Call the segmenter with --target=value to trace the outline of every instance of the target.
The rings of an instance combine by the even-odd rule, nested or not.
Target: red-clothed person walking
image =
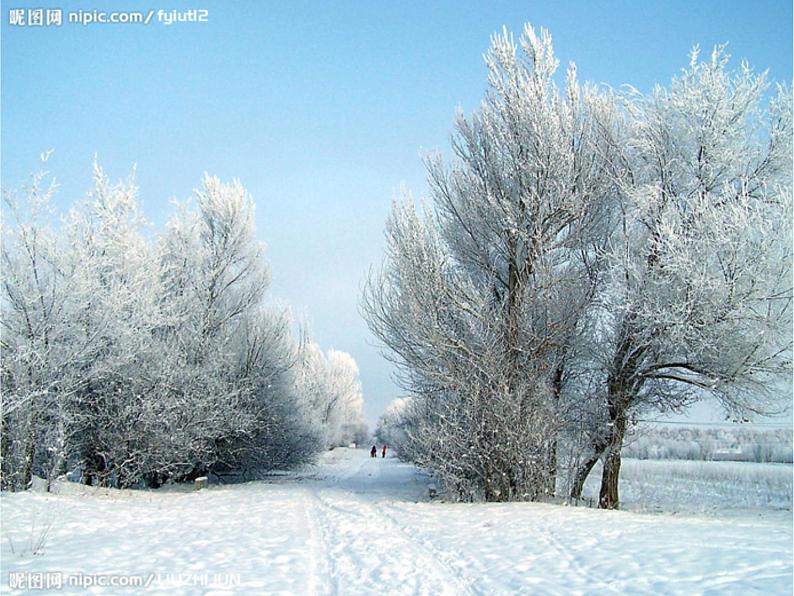
[[[382,458],[385,458],[387,449],[387,446],[384,444],[382,448]]]

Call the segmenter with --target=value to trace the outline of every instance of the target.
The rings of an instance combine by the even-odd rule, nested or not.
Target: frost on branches
[[[309,342],[302,351],[298,380],[299,391],[305,401],[311,417],[316,427],[322,429],[320,438],[323,447],[347,446],[351,443],[366,443],[368,432],[363,417],[363,398],[358,368],[354,359],[347,353],[334,350],[323,353],[317,344]]]
[[[395,203],[387,225],[387,257],[382,271],[369,279],[362,305],[370,327],[387,348],[410,399],[390,409],[379,424],[379,436],[391,436],[401,452],[436,475],[457,499],[531,500],[563,490],[575,498],[596,461],[604,460],[600,506],[617,507],[620,452],[627,426],[645,409],[674,410],[706,396],[716,396],[733,416],[774,410],[777,397],[766,391],[774,376],[791,369],[791,95],[782,87],[765,109],[766,80],[743,65],[738,73],[729,73],[723,49],[717,49],[709,62],[699,63],[695,52],[690,67],[666,89],[659,87],[646,97],[634,91],[620,95],[577,83],[575,66],[569,67],[563,92],[553,82],[557,65],[549,33],[527,27],[517,45],[506,32],[493,38],[487,57],[489,88],[477,114],[458,117],[453,143],[454,161],[427,160],[431,203],[418,211],[409,196]]]
[[[58,224],[48,203],[55,189],[41,173],[23,193],[7,193],[3,243],[2,488],[14,490],[28,487],[34,474],[51,480],[71,470],[86,483],[108,486],[153,486],[209,474],[241,476],[306,463],[331,437],[341,437],[340,420],[361,422],[362,403],[355,362],[347,354],[331,358],[344,364],[311,371],[316,379],[344,395],[317,414],[315,398],[305,393],[305,354],[313,349],[294,341],[289,314],[265,306],[269,276],[262,245],[255,240],[252,199],[238,181],[228,185],[206,175],[193,203],[179,204],[162,235],[150,235],[138,210],[133,180],[113,185],[95,165],[93,188],[87,199]]]
[[[620,217],[606,254],[610,275],[595,306],[603,313],[603,335],[593,355],[603,379],[603,425],[592,442],[592,454],[579,473],[580,482],[598,455],[605,461],[599,503],[606,508],[617,507],[620,449],[628,421],[643,410],[677,408],[708,395],[716,397],[731,415],[745,416],[775,409],[775,376],[791,371],[791,214],[792,131],[790,90],[780,86],[765,110],[763,98],[768,86],[765,74],[755,75],[745,63],[736,74],[727,71],[728,58],[723,48],[716,48],[708,62],[698,62],[698,51],[693,51],[690,67],[666,89],[657,87],[648,97],[633,92],[622,98],[627,120],[622,156],[614,172],[620,199]]]

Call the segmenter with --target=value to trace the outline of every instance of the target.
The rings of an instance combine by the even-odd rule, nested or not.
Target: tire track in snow
[[[424,552],[431,557],[451,575],[458,578],[458,584],[462,586],[463,592],[456,592],[474,595],[483,593],[473,587],[477,580],[469,576],[464,571],[457,569],[450,563],[438,552],[440,550],[430,541],[421,541],[411,535],[408,529],[402,524],[396,520],[392,514],[385,513],[384,509],[388,506],[390,510],[394,510],[393,506],[380,505],[384,508],[378,510],[377,514],[381,516],[408,540],[413,543],[416,548]]]
[[[355,571],[360,572],[366,568],[368,561],[375,557],[378,562],[369,572],[386,571],[391,567],[400,570],[412,570],[412,577],[395,578],[406,593],[470,595],[476,594],[469,586],[470,580],[451,567],[431,550],[406,534],[397,524],[369,503],[341,489],[320,489],[313,495],[322,509],[322,513],[334,534],[334,543],[339,551],[354,563]],[[351,584],[358,584],[358,588],[351,587],[351,594],[368,582],[351,577]],[[362,534],[371,533],[372,543],[362,539]],[[371,550],[374,544],[385,550]],[[416,584],[412,587],[405,582]]]
[[[537,532],[533,534],[536,540],[547,546],[549,551],[553,552],[556,557],[566,562],[570,569],[579,575],[588,579],[588,585],[597,587],[600,594],[610,593],[623,595],[624,591],[616,588],[594,574],[593,570],[580,563],[576,557],[570,553],[570,549],[566,548],[549,530],[544,528],[543,532]],[[412,539],[432,551],[439,550],[432,538],[419,541],[412,537]],[[472,585],[476,584],[479,580],[469,577],[465,571],[461,570],[458,574]],[[475,559],[469,561],[466,567],[471,568],[476,568],[482,564],[482,560]],[[402,510],[400,506],[392,505],[388,508],[396,513]],[[473,588],[472,593],[488,593],[490,592]],[[384,514],[391,518],[395,525],[401,525],[392,515]],[[443,561],[442,555],[436,555],[439,559]],[[407,534],[409,530],[406,527],[403,531]],[[447,564],[448,568],[452,568],[452,564]],[[480,566],[481,573],[485,572]],[[528,590],[532,589],[527,585]]]
[[[318,513],[316,503],[316,496],[309,490],[304,490],[303,501],[304,512],[308,523],[310,541],[311,575],[309,579],[309,593],[315,595],[339,595],[338,575],[333,558],[328,556],[328,546],[327,539],[323,530],[323,526],[318,519]]]

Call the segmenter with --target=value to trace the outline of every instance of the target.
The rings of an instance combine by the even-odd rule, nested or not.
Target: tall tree
[[[439,157],[427,161],[433,211],[421,217],[407,201],[395,206],[387,226],[388,254],[384,274],[370,280],[363,304],[371,328],[395,356],[406,389],[426,403],[427,437],[424,463],[470,496],[480,494],[490,500],[524,499],[555,491],[557,435],[565,420],[558,412],[580,317],[592,299],[600,265],[599,230],[608,224],[614,193],[611,158],[617,152],[610,140],[616,121],[613,103],[591,86],[579,86],[574,65],[569,68],[564,92],[558,91],[553,78],[558,65],[549,33],[527,26],[517,45],[507,32],[493,37],[487,57],[489,89],[478,112],[468,118],[459,114],[452,146],[457,159],[447,166]]]
[[[54,189],[41,174],[21,196],[6,194],[2,279],[2,457],[1,476],[3,489],[26,488],[35,474],[51,478],[78,469],[86,483],[125,487],[144,483],[151,486],[213,472],[246,475],[307,462],[321,446],[302,396],[297,371],[301,351],[292,336],[289,314],[264,307],[269,272],[253,227],[253,201],[240,183],[225,184],[208,176],[196,194],[196,207],[182,204],[163,235],[150,234],[139,210],[134,179],[113,185],[95,164],[93,189],[57,230],[48,204]]]
[[[598,348],[604,386],[602,429],[579,476],[585,476],[597,457],[604,459],[599,506],[612,509],[619,506],[618,485],[623,437],[632,417],[649,408],[664,410],[681,407],[706,396],[715,396],[728,411],[740,417],[774,408],[774,392],[767,390],[776,375],[791,370],[791,223],[792,127],[790,90],[780,86],[768,104],[766,74],[755,75],[746,64],[731,73],[724,48],[716,48],[708,61],[700,62],[695,49],[689,68],[666,89],[658,86],[648,97],[632,92],[623,101],[631,127],[617,176],[621,199],[621,219],[609,248],[610,279],[601,296],[602,318],[607,330]]]
[[[11,490],[28,487],[38,462],[46,469],[54,465],[53,454],[63,455],[65,402],[76,387],[75,380],[68,372],[87,345],[73,341],[69,319],[69,293],[74,283],[74,269],[63,257],[63,246],[53,228],[53,212],[49,202],[57,187],[45,172],[39,172],[22,192],[4,191],[2,259],[2,320],[0,373],[2,380],[2,447],[0,451],[2,488]]]

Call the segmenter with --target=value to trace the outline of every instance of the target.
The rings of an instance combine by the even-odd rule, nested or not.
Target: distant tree
[[[333,350],[323,353],[317,344],[310,342],[303,347],[301,364],[297,372],[300,393],[305,401],[305,406],[325,447],[344,446],[357,441],[367,434],[363,413],[363,398],[358,368],[354,359],[348,353]]]
[[[312,423],[312,417],[299,390],[300,350],[290,332],[292,322],[287,312],[262,311],[249,319],[237,335],[240,345],[233,350],[239,359],[234,377],[248,389],[240,407],[248,421],[243,432],[225,438],[224,454],[220,459],[224,468],[251,474],[274,468],[285,469],[309,462],[322,447],[320,434]]]
[[[413,414],[413,401],[411,397],[395,399],[391,402],[379,419],[374,434],[375,439],[379,442],[387,445],[397,452],[400,457],[407,461],[412,461],[414,457],[414,450],[422,447],[414,444],[413,440],[415,435],[414,430],[416,419]]]

